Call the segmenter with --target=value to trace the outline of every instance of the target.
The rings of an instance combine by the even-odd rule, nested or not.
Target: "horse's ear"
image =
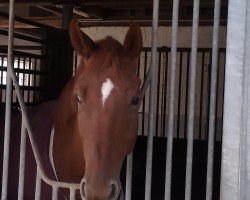
[[[92,39],[83,32],[80,29],[77,23],[73,18],[70,23],[69,30],[70,37],[72,45],[76,52],[82,56],[87,59],[91,56],[92,51],[96,48],[96,45]]]
[[[127,54],[128,53],[130,56],[135,57],[139,57],[140,54],[142,49],[142,33],[140,28],[138,24],[132,21],[130,24],[130,27],[125,37],[124,43],[124,47]]]

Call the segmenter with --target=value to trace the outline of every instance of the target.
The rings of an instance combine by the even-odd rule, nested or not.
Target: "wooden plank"
[[[121,6],[121,5],[125,7],[129,5],[136,5],[139,7],[143,6],[147,6],[152,7],[152,0],[135,1],[133,0],[118,0],[120,1],[114,0],[105,0],[105,4],[103,0],[90,0],[92,1],[80,0],[77,1],[73,0],[16,0],[16,4],[19,5],[63,5],[67,4],[80,5],[85,5],[83,6],[92,5],[102,5],[103,7],[110,6]],[[181,1],[180,6],[193,5],[193,0],[185,0]],[[172,5],[173,1],[160,1],[160,7]],[[213,5],[213,1],[209,0],[203,0],[200,2],[201,6],[206,5]],[[5,5],[9,4],[9,0],[1,0],[0,6],[1,5]],[[222,5],[227,4],[228,0],[222,0]]]
[[[112,20],[114,21],[108,21],[105,20],[101,21],[83,21],[78,24],[82,27],[86,27],[105,26],[128,26],[128,24],[132,21],[130,20],[124,20],[118,21]],[[152,21],[150,20],[133,20],[136,22],[140,24],[140,26],[152,26]],[[210,20],[200,20],[199,25],[200,26],[212,26],[213,24],[214,23]],[[159,26],[172,26],[172,21],[170,20],[159,20]],[[190,20],[180,20],[179,22],[179,26],[190,26],[192,25],[192,21]],[[225,20],[221,20],[220,24],[221,26],[225,26],[227,25],[227,21]]]
[[[41,19],[34,21],[37,22],[41,24],[51,26],[49,27],[61,28],[61,19]],[[15,22],[15,27],[16,29],[25,28],[23,29],[38,28],[35,26],[19,22]],[[0,28],[8,28],[9,26],[8,20],[6,19],[0,19]]]
[[[62,9],[59,8],[54,6],[41,6],[37,5],[39,6],[35,6],[43,10],[56,14],[60,16],[62,15]]]

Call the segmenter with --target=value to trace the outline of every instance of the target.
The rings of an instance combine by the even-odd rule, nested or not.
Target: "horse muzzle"
[[[121,186],[120,182],[111,180],[108,184],[104,184],[100,185],[101,184],[96,185],[87,181],[85,178],[83,178],[80,184],[80,190],[81,198],[84,200],[118,200],[119,194],[120,196]]]

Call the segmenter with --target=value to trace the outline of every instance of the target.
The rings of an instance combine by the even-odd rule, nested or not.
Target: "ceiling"
[[[67,16],[71,16],[72,9],[74,16],[82,27],[97,26],[120,26],[127,25],[129,21],[133,20],[137,21],[142,26],[151,26],[152,22],[152,0],[99,0],[24,0],[16,0],[16,6],[15,10],[16,16],[58,28],[62,27],[64,17],[67,21]],[[214,0],[200,0],[200,19],[199,24],[202,26],[213,26]],[[193,0],[180,0],[179,7],[179,26],[192,26]],[[160,0],[159,19],[159,26],[171,26],[173,0]],[[227,19],[228,0],[221,0],[221,25],[226,25]],[[0,0],[0,12],[4,13],[8,13],[8,8],[9,0]],[[0,15],[0,28],[8,28],[8,19],[4,15]],[[30,28],[33,26],[18,22],[14,25],[18,28]]]

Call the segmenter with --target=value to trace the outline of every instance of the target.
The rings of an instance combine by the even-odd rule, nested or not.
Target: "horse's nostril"
[[[117,200],[119,193],[120,189],[118,183],[114,181],[112,181],[110,185],[111,185],[111,192],[109,198],[111,200]]]
[[[83,200],[87,200],[86,184],[87,183],[85,179],[84,178],[81,180],[80,187],[80,191],[81,197]]]

